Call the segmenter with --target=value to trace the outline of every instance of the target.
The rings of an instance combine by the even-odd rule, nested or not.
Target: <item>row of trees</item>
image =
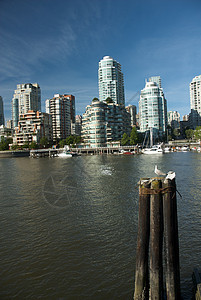
[[[40,139],[40,143],[38,145],[37,143],[33,141],[30,143],[28,142],[24,143],[24,145],[23,146],[15,145],[12,146],[12,150],[23,149],[31,149],[46,148],[51,147],[53,144],[47,141],[49,140],[45,137],[44,137]],[[76,136],[72,135],[65,139],[59,140],[56,141],[56,145],[60,145],[58,146],[62,148],[65,146],[63,145],[69,145],[74,146],[82,141],[80,136]]]
[[[201,126],[197,126],[195,130],[189,129],[188,128],[185,132],[186,136],[186,138],[190,140],[190,139],[193,140],[193,139],[197,141],[200,140],[201,142]]]
[[[1,137],[0,146],[0,151],[10,150],[9,149],[9,143],[10,145],[13,141],[13,139],[11,138],[7,138],[6,140],[4,136]]]
[[[62,148],[65,146],[63,145],[68,145],[74,147],[78,144],[81,143],[81,137],[79,136],[73,135],[71,135],[65,139],[60,140],[59,142],[59,146]]]
[[[130,136],[126,133],[123,134],[121,141],[121,145],[125,146],[126,145],[135,145],[139,143],[142,143],[143,137],[143,135],[142,134],[137,132],[137,128],[135,127],[133,127],[131,132]]]

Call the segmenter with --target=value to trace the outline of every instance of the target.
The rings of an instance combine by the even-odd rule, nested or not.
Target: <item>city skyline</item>
[[[74,2],[66,1],[41,0],[36,6],[32,0],[0,1],[0,40],[1,44],[0,51],[0,94],[4,102],[4,114],[6,120],[11,119],[11,100],[17,84],[36,82],[41,86],[41,97],[42,111],[45,111],[45,100],[53,97],[54,94],[74,94],[76,99],[76,114],[83,114],[86,107],[94,97],[98,97],[98,63],[104,56],[109,55],[121,63],[124,80],[126,105],[131,104],[138,106],[139,96],[129,102],[132,96],[143,89],[147,77],[161,75],[163,89],[167,100],[168,110],[177,111],[182,115],[190,113],[190,100],[189,85],[193,78],[201,74],[201,42],[199,38],[201,29],[201,2],[196,0],[190,1],[169,1],[163,4],[160,0],[142,2],[127,0],[125,6],[125,1],[121,0],[114,1],[108,0],[103,1],[99,0],[89,1],[74,0]]]

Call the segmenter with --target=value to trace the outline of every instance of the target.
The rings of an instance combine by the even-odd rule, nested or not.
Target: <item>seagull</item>
[[[155,165],[155,171],[154,169],[155,174],[161,176],[159,175],[163,176],[167,176],[165,177],[165,181],[163,182],[167,182],[168,178],[170,180],[172,180],[176,177],[176,173],[174,171],[170,171],[167,173],[166,174],[162,172],[162,171],[158,169],[157,165]]]
[[[158,169],[157,165],[155,165],[155,171],[154,169],[155,174],[161,176],[159,175],[164,176],[166,175],[166,174],[162,172],[162,171]]]

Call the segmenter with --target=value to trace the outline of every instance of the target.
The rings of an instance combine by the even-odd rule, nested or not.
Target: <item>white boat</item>
[[[170,147],[165,147],[164,150],[165,153],[169,153],[171,151]]]
[[[184,152],[185,152],[189,151],[189,147],[185,146],[183,146],[182,148],[181,146],[181,151]]]
[[[68,151],[63,151],[65,152],[58,153],[58,157],[64,158],[67,157],[71,157],[74,155],[72,153]]]
[[[151,154],[155,154],[153,155],[158,154],[163,154],[164,152],[164,151],[161,147],[160,145],[155,145],[149,148],[146,148],[142,149],[142,153],[145,154],[149,154],[147,155]]]

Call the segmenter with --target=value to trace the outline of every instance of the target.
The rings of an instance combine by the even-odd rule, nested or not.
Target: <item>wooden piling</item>
[[[169,181],[169,179],[163,182],[163,204],[164,226],[164,237],[166,248],[165,246],[166,262],[166,288],[167,300],[175,300],[181,298],[180,291],[180,275],[179,252],[178,229],[177,212],[176,189],[175,179]]]
[[[150,221],[150,195],[147,191],[150,187],[150,183],[145,181],[145,179],[140,179],[139,196],[139,205],[138,228],[138,236],[137,240],[136,259],[135,285],[134,300],[148,299],[149,291],[149,285],[148,262],[149,243]]]
[[[152,180],[151,187],[152,193],[150,197],[150,284],[149,299],[158,300],[163,298],[163,273],[162,254],[163,232],[163,220],[162,197],[160,191],[162,185],[161,180],[157,179]]]

